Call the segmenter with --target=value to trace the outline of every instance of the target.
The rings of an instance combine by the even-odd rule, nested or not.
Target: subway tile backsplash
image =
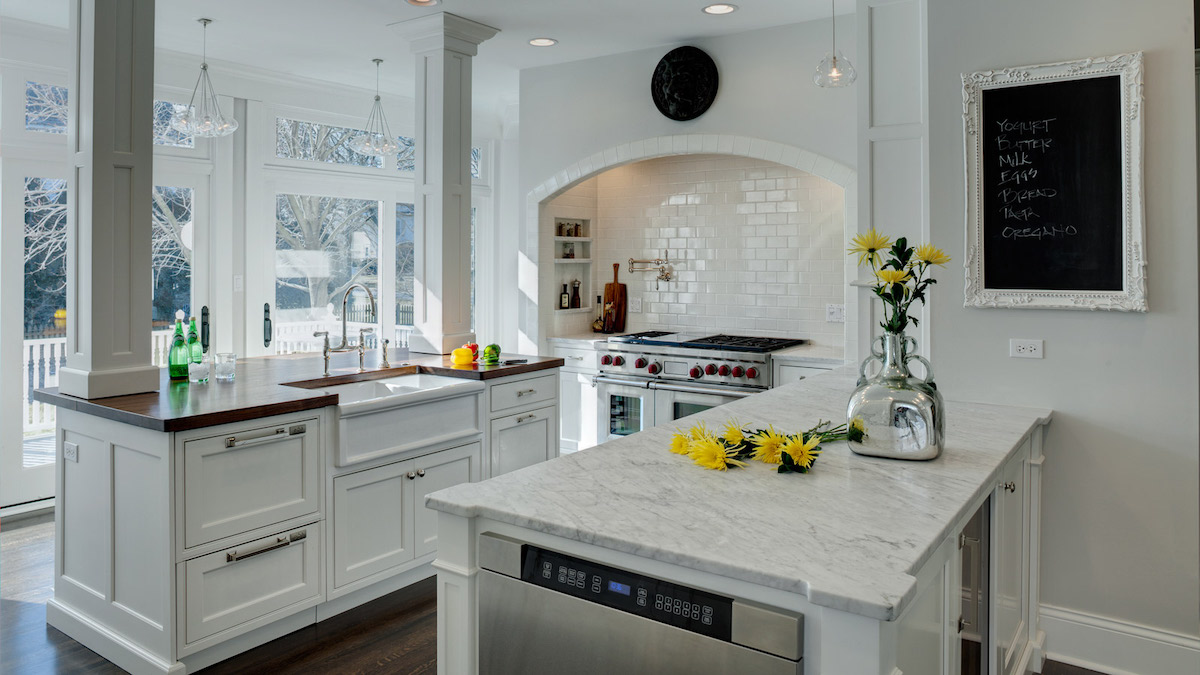
[[[841,187],[803,171],[756,159],[721,155],[686,155],[644,161],[612,169],[560,195],[544,209],[543,237],[550,237],[553,217],[588,217],[592,219],[592,287],[597,296],[612,276],[612,263],[620,263],[621,281],[627,284],[629,297],[642,299],[643,312],[628,314],[627,331],[655,328],[710,332],[737,332],[786,337],[803,336],[833,347],[842,346],[844,324],[825,322],[826,304],[844,304],[844,195]],[[628,258],[647,259],[661,258],[665,252],[672,262],[674,279],[655,283],[656,272],[628,273]],[[594,313],[555,315],[553,335],[589,332]]]

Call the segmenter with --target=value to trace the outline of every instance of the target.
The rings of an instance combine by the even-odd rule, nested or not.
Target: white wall
[[[675,122],[658,113],[650,97],[649,80],[659,59],[676,45],[521,71],[520,199],[574,162],[633,140],[675,134],[731,134],[768,140],[813,152],[852,168],[856,162],[855,121],[855,89],[824,90],[812,85],[811,75],[829,44],[829,21],[816,21],[687,42],[703,49],[717,62],[721,90],[709,111],[694,121]],[[528,271],[517,283],[523,290],[505,303],[518,315],[520,330],[526,339],[537,339],[537,296],[525,293]],[[526,271],[538,262],[536,235],[525,218],[517,253]],[[848,16],[838,23],[839,46],[850,59],[854,59],[854,21]]]
[[[1088,0],[976,2],[929,0],[929,34],[931,227],[934,243],[951,252],[964,250],[964,190],[962,112],[960,73],[1145,50],[1145,187],[1149,313],[969,309],[962,307],[963,269],[947,269],[933,298],[932,323],[939,386],[947,398],[1051,407],[1056,411],[1046,442],[1043,495],[1042,603],[1196,637],[1200,602],[1198,531],[1198,412],[1196,118],[1193,78],[1192,6],[1183,0]],[[1009,337],[1045,339],[1045,360],[1014,360],[1007,357]],[[1055,635],[1047,633],[1047,651],[1055,652]]]

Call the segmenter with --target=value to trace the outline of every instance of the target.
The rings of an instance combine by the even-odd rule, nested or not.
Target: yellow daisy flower
[[[931,265],[943,266],[952,259],[944,252],[931,244],[927,243],[917,247],[914,254],[917,259]]]
[[[806,468],[810,468],[821,451],[816,449],[820,442],[820,436],[814,433],[806,442],[801,433],[788,438],[781,451],[788,453],[797,465]]]
[[[734,420],[729,420],[724,427],[723,439],[729,444],[735,446],[740,445],[745,439],[745,435],[740,425]]]
[[[717,439],[709,437],[691,442],[691,456],[697,464],[705,468],[724,471],[730,466],[745,466],[745,463],[734,458],[737,450],[727,447]]]
[[[882,235],[873,228],[867,232],[859,234],[852,238],[852,246],[848,249],[848,253],[858,254],[858,263],[861,267],[868,261],[873,261],[875,265],[880,265],[880,257],[877,251],[888,249],[892,244],[891,240]]]
[[[910,277],[908,271],[904,270],[882,269],[876,272],[877,279],[889,288],[894,284],[903,283]]]
[[[689,431],[690,437],[694,440],[699,440],[705,438],[709,438],[714,436],[713,432],[707,428],[703,422],[697,422]]]
[[[852,419],[848,426],[847,436],[849,441],[859,442],[866,437],[866,428],[865,423],[861,416],[859,416]]]
[[[687,455],[690,451],[689,447],[691,439],[687,434],[677,429],[676,433],[672,435],[670,447],[669,448],[671,452],[676,454]]]
[[[781,455],[783,447],[788,438],[776,431],[772,425],[751,438],[751,443],[756,448],[753,455],[754,459],[770,464],[781,464]]]

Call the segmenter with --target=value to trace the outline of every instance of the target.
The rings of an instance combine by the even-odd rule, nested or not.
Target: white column
[[[60,373],[61,392],[88,399],[158,390],[159,370],[151,364],[151,268],[152,130],[154,43],[154,0],[72,0],[70,12],[72,56],[68,137],[73,170],[69,188],[67,236],[67,363]]]
[[[396,24],[400,36],[409,41],[416,60],[416,146],[414,323],[417,331],[410,340],[411,351],[444,354],[475,338],[470,318],[470,222],[471,200],[470,158],[471,142],[471,62],[479,44],[496,34],[498,30],[445,12]]]

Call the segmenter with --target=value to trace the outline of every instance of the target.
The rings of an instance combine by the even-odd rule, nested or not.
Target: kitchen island
[[[328,377],[319,353],[242,359],[232,382],[169,382],[163,369],[158,392],[89,400],[67,396],[53,389],[35,391],[36,399],[57,406],[55,596],[47,605],[47,622],[131,673],[188,673],[431,576],[437,544],[436,513],[424,507],[424,495],[453,485],[488,478],[557,456],[558,374],[562,359],[530,356],[518,365],[452,365],[447,358],[390,351],[390,367],[377,366],[378,351],[368,354],[360,374],[357,353],[332,354]]]
[[[547,554],[577,561],[576,567],[610,570],[619,577],[678,586],[674,596],[732,598],[735,618],[739,605],[798,618],[793,654],[774,651],[794,663],[786,672],[896,675],[958,672],[963,595],[963,556],[980,548],[959,548],[966,525],[986,502],[990,536],[986,619],[975,626],[987,646],[990,673],[1017,673],[1039,664],[1042,641],[1036,623],[1038,528],[1042,433],[1051,416],[1048,410],[949,402],[945,451],[936,461],[904,462],[852,455],[845,443],[829,444],[810,474],[780,474],[760,463],[728,472],[707,471],[667,451],[673,428],[655,428],[479,484],[461,485],[428,495],[427,505],[438,510],[439,664],[440,673],[517,672],[523,654],[539,654],[539,632],[556,631],[549,641],[575,640],[613,655],[588,672],[643,672],[656,654],[709,654],[678,621],[660,631],[645,607],[593,609],[608,589],[580,583],[563,617],[584,616],[600,610],[599,624],[524,625],[494,604],[492,585],[512,588],[539,572]],[[842,420],[856,369],[844,367],[697,414],[680,424],[702,421],[716,428],[732,417],[752,429],[771,424],[790,433],[811,427],[820,419]],[[606,644],[604,635],[632,610],[643,635],[654,635],[655,644]],[[579,665],[555,660],[580,653],[565,647],[534,667],[563,673]],[[520,602],[557,604],[551,574],[535,595]],[[771,651],[736,627],[718,640]],[[699,672],[731,672],[718,651]],[[497,551],[511,551],[519,562],[498,563]]]

